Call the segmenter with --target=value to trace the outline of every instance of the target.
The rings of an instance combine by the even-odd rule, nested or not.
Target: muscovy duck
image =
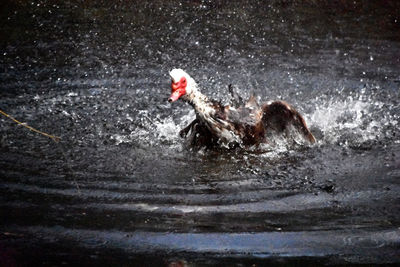
[[[181,137],[186,137],[190,130],[194,138],[192,143],[198,145],[212,146],[218,144],[237,144],[247,146],[257,145],[268,141],[266,137],[268,133],[272,132],[277,133],[287,133],[292,129],[298,131],[301,137],[311,143],[315,143],[315,139],[308,128],[303,117],[291,106],[287,103],[282,101],[274,101],[259,105],[253,95],[245,104],[242,100],[240,96],[234,93],[233,88],[229,85],[229,91],[233,98],[233,105],[224,105],[217,101],[210,99],[199,91],[197,84],[186,72],[181,69],[174,69],[170,72],[172,93],[168,99],[169,103],[181,99],[193,106],[196,114],[196,119],[183,129],[180,132]]]

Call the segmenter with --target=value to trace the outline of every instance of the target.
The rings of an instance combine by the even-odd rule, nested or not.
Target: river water
[[[97,264],[166,265],[172,262],[192,265],[285,264],[400,263],[400,11],[397,1],[374,2],[316,1],[272,1],[268,4],[248,1],[199,1],[109,2],[6,1],[1,11],[0,50],[0,109],[26,124],[62,138],[58,143],[18,125],[3,115],[0,120],[0,265],[17,263],[22,265]],[[172,68],[183,68],[197,81],[203,93],[227,103],[228,84],[232,84],[244,98],[256,95],[259,101],[284,100],[296,107],[304,117],[318,141],[314,146],[290,145],[285,142],[253,149],[193,149],[177,133],[196,116],[190,107],[182,102],[167,103],[171,85],[168,73]]]

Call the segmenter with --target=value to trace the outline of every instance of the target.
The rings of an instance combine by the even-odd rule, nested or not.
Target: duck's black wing
[[[294,108],[285,102],[281,101],[276,101],[271,103],[262,105],[262,120],[267,132],[272,130],[281,133],[287,131],[291,125],[300,133],[311,143],[315,143],[316,140],[308,128],[304,119]]]

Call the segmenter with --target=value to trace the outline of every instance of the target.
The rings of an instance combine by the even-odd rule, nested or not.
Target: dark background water
[[[59,144],[19,126],[4,116],[0,117],[0,264],[45,265],[58,264],[93,264],[162,265],[181,260],[193,266],[212,264],[305,264],[378,263],[395,264],[400,262],[400,167],[400,4],[396,1],[236,1],[84,1],[2,1],[0,13],[0,109],[33,127],[61,137]],[[179,130],[194,118],[194,112],[184,103],[167,104],[170,89],[168,71],[173,68],[183,68],[196,80],[205,94],[225,102],[228,84],[232,83],[245,98],[255,93],[260,101],[282,99],[292,104],[302,113],[318,141],[315,146],[293,148],[284,143],[258,150],[192,150],[178,135]]]

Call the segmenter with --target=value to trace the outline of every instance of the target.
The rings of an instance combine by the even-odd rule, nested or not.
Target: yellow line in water
[[[45,136],[51,138],[53,141],[58,142],[59,142],[61,138],[56,136],[51,135],[44,132],[38,130],[26,124],[19,121],[13,117],[4,112],[5,111],[0,110],[0,113],[5,116],[12,120],[18,124],[23,126],[24,127],[28,128],[30,130]]]

